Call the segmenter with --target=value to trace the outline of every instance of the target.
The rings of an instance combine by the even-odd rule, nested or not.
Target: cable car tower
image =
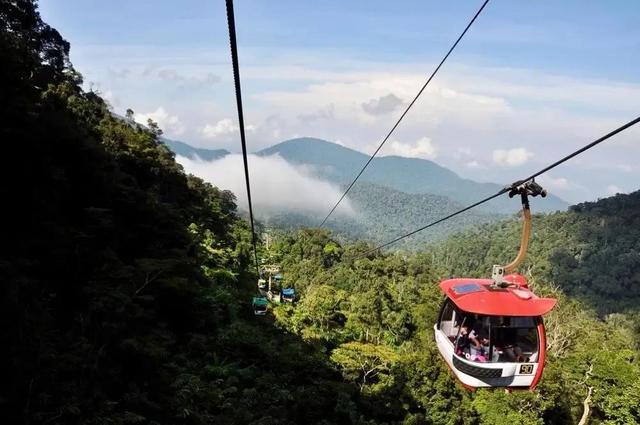
[[[538,297],[530,290],[524,277],[514,272],[526,257],[531,229],[531,218],[529,197],[546,196],[546,191],[533,180],[513,186],[509,193],[510,198],[520,194],[523,210],[523,227],[519,252],[512,262],[504,266],[494,265],[491,279],[457,278],[441,281],[440,287],[445,296],[438,320],[434,326],[435,338],[439,352],[458,380],[469,389],[481,387],[499,387],[533,389],[538,384],[543,372],[546,353],[545,330],[542,317],[556,305],[556,299]]]

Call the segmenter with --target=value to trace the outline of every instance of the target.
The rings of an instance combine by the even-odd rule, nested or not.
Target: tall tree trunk
[[[583,402],[583,413],[578,425],[586,425],[588,422],[591,410],[590,406],[591,404],[591,398],[593,387],[589,386],[588,389],[587,395]],[[590,364],[588,369],[585,374],[585,379],[581,382],[586,385],[586,383],[592,374],[593,368],[593,364]]]
[[[591,408],[590,410],[591,396],[593,387],[589,387],[587,396],[583,402],[583,413],[578,425],[586,425],[588,421],[590,414]]]

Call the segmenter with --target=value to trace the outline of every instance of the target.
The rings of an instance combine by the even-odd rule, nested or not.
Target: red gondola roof
[[[528,289],[525,279],[519,275],[504,276],[506,280],[520,285],[506,288],[492,289],[492,279],[459,278],[442,281],[439,286],[445,294],[457,307],[466,312],[485,315],[508,316],[541,316],[549,312],[555,305],[558,300],[550,298],[539,298]]]

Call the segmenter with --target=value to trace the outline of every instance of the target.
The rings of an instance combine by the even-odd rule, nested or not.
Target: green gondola
[[[253,297],[252,304],[254,315],[259,316],[265,315],[267,313],[268,303],[267,299],[264,297]]]

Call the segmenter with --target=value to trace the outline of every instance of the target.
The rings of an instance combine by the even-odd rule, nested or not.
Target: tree
[[[366,343],[354,342],[348,342],[341,345],[332,351],[331,358],[341,369],[345,378],[359,383],[361,390],[368,384],[377,379],[380,379],[380,375],[388,375],[394,363],[400,358],[393,350],[385,346]]]
[[[150,118],[148,118],[147,122],[147,126],[150,132],[156,137],[162,136],[163,132],[158,125],[158,123],[154,121]]]

